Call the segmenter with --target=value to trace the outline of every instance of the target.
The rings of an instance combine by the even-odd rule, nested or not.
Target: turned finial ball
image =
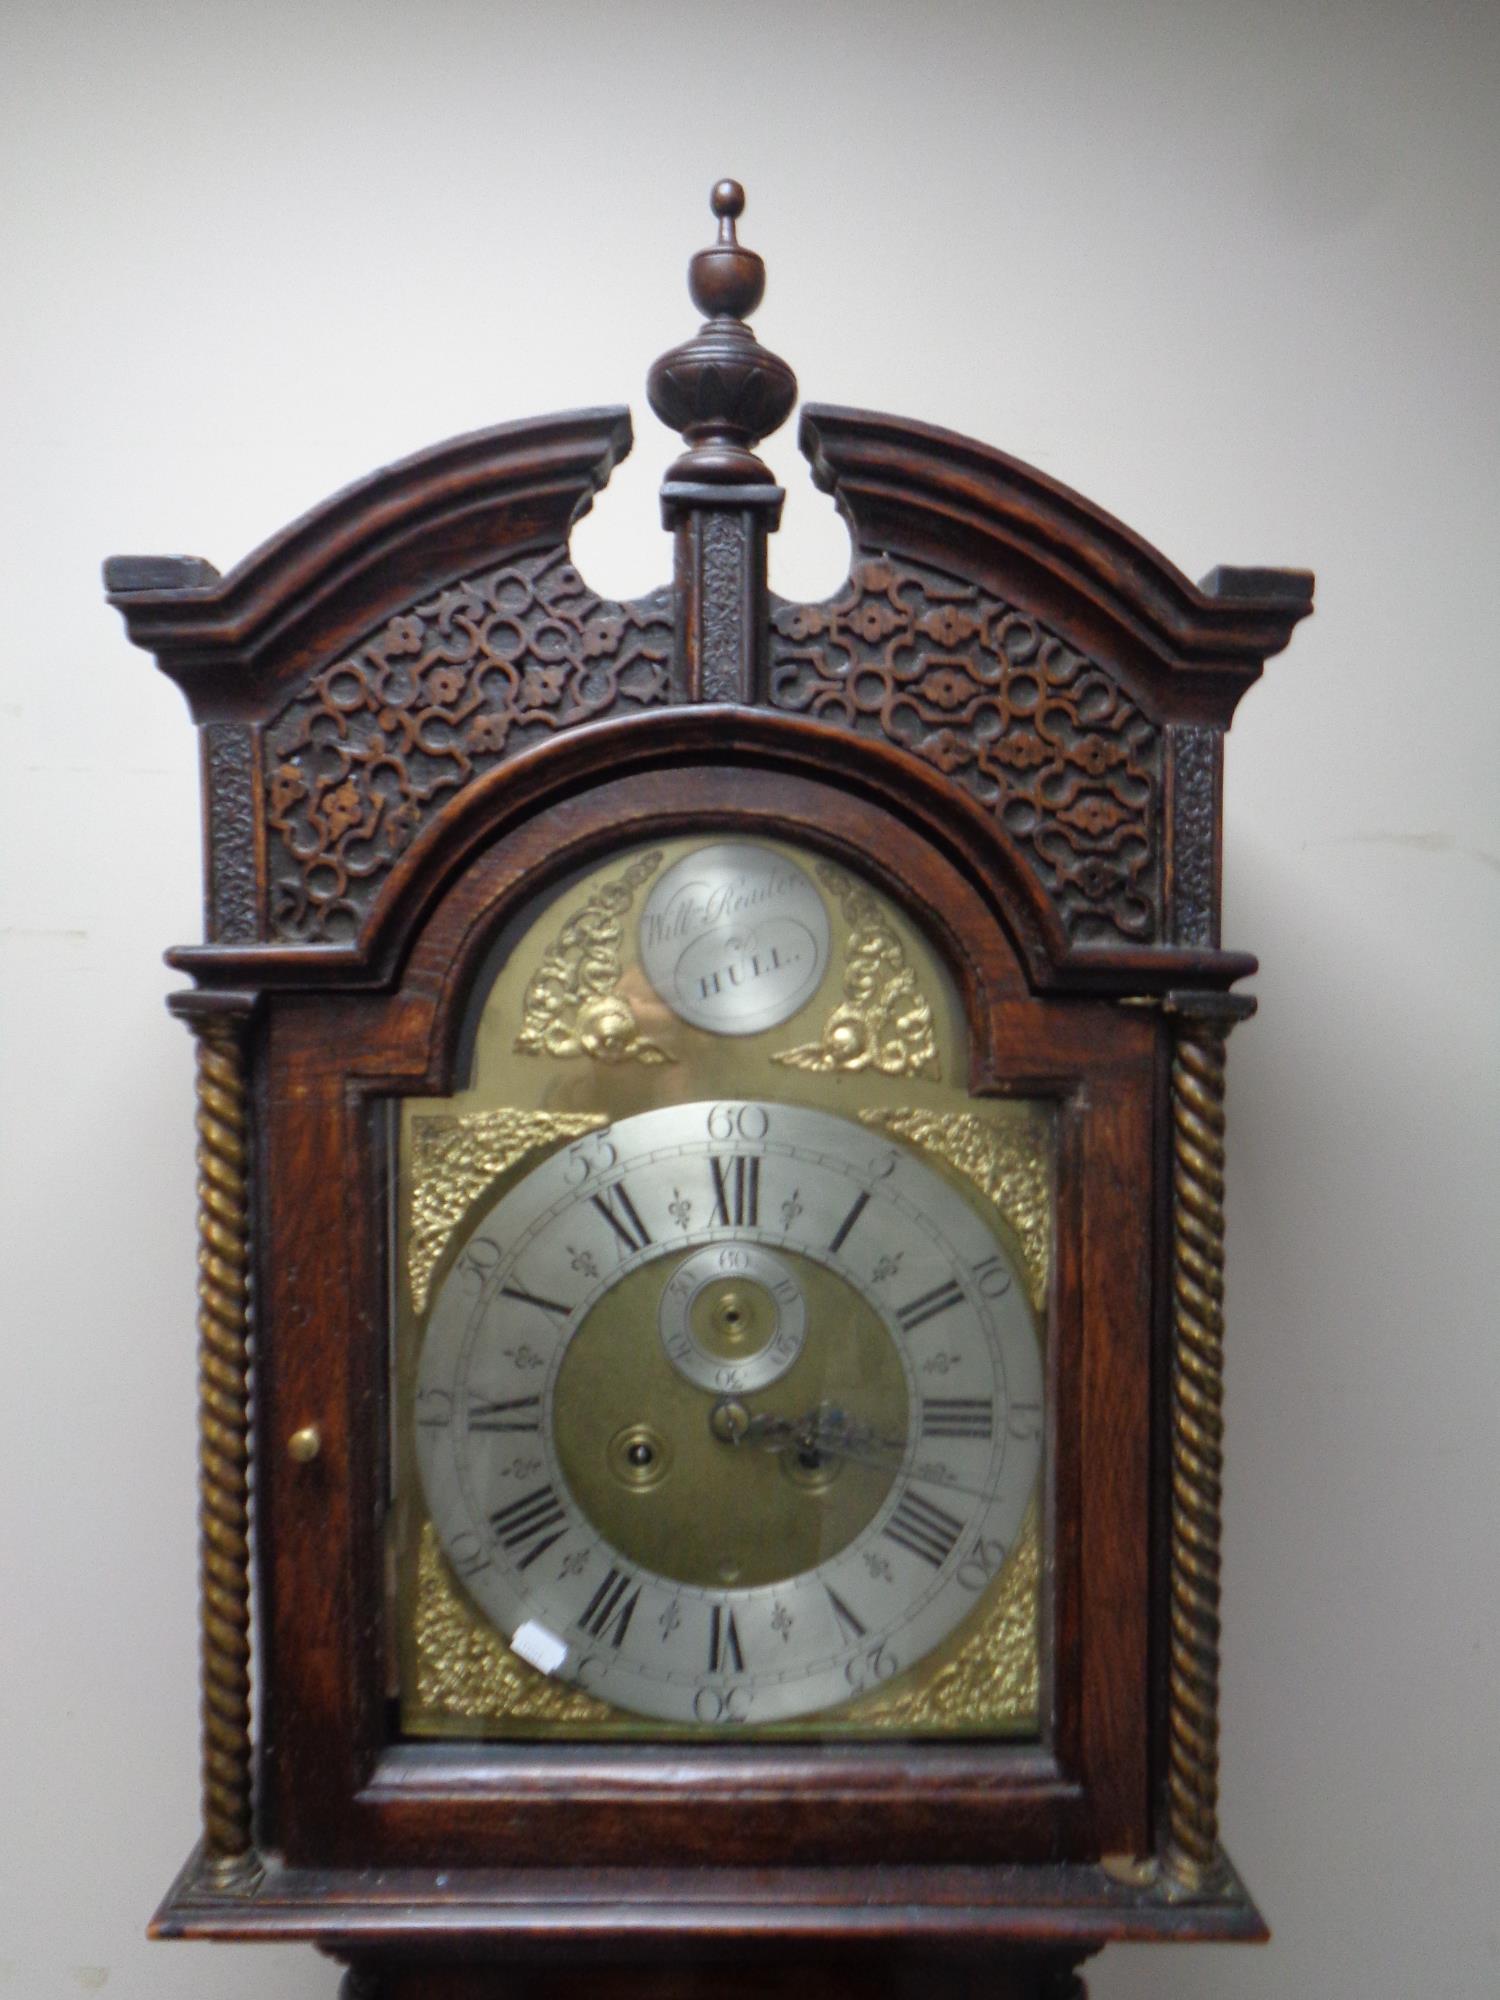
[[[754,454],[752,446],[784,421],[796,399],[796,380],[787,363],[761,346],[746,322],[763,297],[766,270],[760,255],[738,242],[735,224],[745,205],[745,191],[738,181],[725,177],[712,186],[709,203],[718,223],[716,240],[690,258],[688,292],[706,321],[688,341],[657,358],[646,384],[652,409],[668,426],[681,432],[690,449],[669,470],[667,484],[775,487],[772,473]]]
[[[711,207],[719,223],[717,242],[692,258],[689,269],[689,291],[697,307],[710,318],[743,320],[757,307],[764,292],[765,274],[762,259],[737,241],[734,220],[742,213],[746,198],[741,183],[725,178],[714,185],[710,197]]]
[[[721,220],[738,218],[745,206],[745,194],[742,185],[735,180],[726,178],[716,183],[711,192],[711,208],[715,216]]]

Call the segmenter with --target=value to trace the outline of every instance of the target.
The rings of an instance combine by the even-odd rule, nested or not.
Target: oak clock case
[[[1312,604],[1303,572],[1220,568],[1196,586],[1106,512],[997,450],[893,416],[805,405],[798,442],[851,531],[848,582],[821,604],[783,602],[765,579],[783,497],[754,447],[791,413],[797,382],[749,328],[765,270],[736,237],[743,191],[716,187],[717,238],[689,267],[699,329],[649,370],[651,407],[684,441],[661,486],[673,581],[635,601],[602,600],[570,561],[569,531],[632,441],[625,410],[588,410],[472,433],[375,472],[223,575],[197,558],[112,558],[109,599],[187,696],[203,749],[206,942],[172,952],[198,1057],[202,1835],[153,1923],[158,1937],[311,1942],[345,1965],[357,2000],[757,1990],[895,1995],[911,1970],[1006,2000],[1077,2000],[1079,1965],[1112,1939],[1262,1939],[1266,1928],[1219,1842],[1218,1735],[1225,1053],[1255,961],[1219,942],[1222,757],[1234,707]]]

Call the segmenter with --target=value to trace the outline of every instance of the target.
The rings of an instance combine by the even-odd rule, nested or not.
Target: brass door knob
[[[289,1456],[298,1464],[309,1464],[319,1456],[322,1446],[321,1432],[316,1425],[308,1425],[298,1429],[288,1439],[286,1448]]]

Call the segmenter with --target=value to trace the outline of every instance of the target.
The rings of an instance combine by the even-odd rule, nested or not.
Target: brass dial
[[[909,1152],[830,1114],[764,1101],[686,1103],[635,1116],[554,1155],[478,1216],[434,1299],[416,1396],[418,1446],[428,1504],[450,1561],[479,1606],[527,1661],[637,1714],[732,1726],[817,1712],[914,1665],[964,1619],[1016,1543],[1036,1479],[1041,1452],[1041,1366],[1023,1283],[1003,1241],[946,1182]],[[762,1383],[742,1379],[787,1324],[800,1331],[791,1359]]]

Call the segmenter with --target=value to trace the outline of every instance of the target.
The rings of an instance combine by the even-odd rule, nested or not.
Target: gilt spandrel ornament
[[[459,1222],[477,1197],[528,1159],[598,1129],[606,1120],[600,1113],[567,1114],[508,1108],[416,1116],[411,1123],[408,1276],[413,1302],[419,1311],[426,1307],[429,1282]]]
[[[933,1014],[895,927],[869,891],[852,881],[844,872],[825,862],[819,865],[818,878],[839,902],[847,930],[842,1001],[828,1016],[818,1040],[777,1053],[771,1060],[789,1067],[818,1071],[873,1069],[888,1076],[918,1076],[940,1081],[941,1065],[934,1035]]]
[[[521,1028],[513,1044],[518,1053],[565,1058],[583,1055],[600,1062],[658,1064],[672,1060],[667,1051],[642,1031],[629,998],[620,991],[625,918],[641,889],[661,865],[659,851],[636,858],[617,879],[598,886],[582,907],[568,917],[526,988]]]

